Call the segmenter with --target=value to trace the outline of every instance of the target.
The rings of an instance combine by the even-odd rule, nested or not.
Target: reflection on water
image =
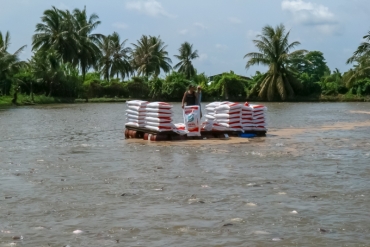
[[[93,104],[42,106],[15,108],[0,111],[0,246],[9,246],[13,243],[23,246],[244,246],[331,246],[335,244],[353,246],[367,246],[370,241],[369,217],[370,199],[369,189],[370,125],[369,104],[363,103],[267,103],[269,128],[268,137],[227,141],[215,140],[158,143],[135,140],[124,140],[123,129],[125,104]],[[180,105],[175,103],[176,121],[181,122]]]

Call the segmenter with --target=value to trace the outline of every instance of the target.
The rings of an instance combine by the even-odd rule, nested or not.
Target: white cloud
[[[291,13],[293,17],[295,22],[303,25],[315,27],[319,32],[326,34],[332,34],[338,32],[339,28],[338,21],[333,13],[329,9],[329,8],[323,5],[309,2],[306,2],[302,0],[283,0],[281,5],[282,9]]]
[[[239,24],[243,22],[239,19],[235,17],[229,17],[228,19],[231,23],[238,24]]]
[[[215,46],[216,49],[223,50],[227,50],[228,48],[228,46],[227,45],[217,44]]]
[[[113,23],[112,26],[117,28],[120,29],[127,29],[128,27],[128,25],[124,23],[120,22],[115,22],[117,23]]]
[[[144,1],[141,0],[137,1],[131,1],[126,3],[126,8],[130,10],[135,10],[143,13],[150,16],[156,17],[159,16],[172,17],[174,16],[170,14],[162,7],[161,3],[155,0],[146,0]]]
[[[204,61],[208,59],[208,55],[204,53],[200,53],[202,54],[199,54],[199,59],[197,60],[201,61]]]
[[[195,23],[194,24],[194,25],[202,29],[206,29],[209,28],[202,23],[198,22],[197,22]]]
[[[184,30],[180,30],[178,33],[182,35],[185,35],[189,33],[189,30],[187,29],[182,29]]]

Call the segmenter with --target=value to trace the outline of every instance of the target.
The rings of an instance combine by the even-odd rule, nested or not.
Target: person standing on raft
[[[187,91],[184,94],[182,101],[182,108],[184,108],[184,104],[186,103],[186,106],[197,105],[198,105],[198,95],[195,91],[195,86],[191,85],[189,85],[189,87]]]

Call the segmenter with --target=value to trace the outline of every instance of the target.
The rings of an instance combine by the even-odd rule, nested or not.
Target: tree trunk
[[[31,102],[34,103],[34,99],[33,88],[33,84],[31,81],[30,86],[30,90],[31,98]]]
[[[15,90],[13,97],[12,102],[14,105],[18,105],[17,100],[17,98],[18,88],[16,89]]]
[[[52,88],[53,82],[50,82],[49,91],[48,97],[51,97],[53,88],[53,86]]]

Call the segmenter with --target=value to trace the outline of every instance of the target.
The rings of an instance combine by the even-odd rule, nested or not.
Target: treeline
[[[30,95],[32,100],[34,94],[73,99],[80,98],[84,99],[106,97],[153,99],[167,101],[179,101],[189,84],[195,84],[203,86],[203,100],[215,100],[219,99],[240,100],[250,99],[276,101],[293,100],[298,96],[309,97],[319,97],[323,95],[354,95],[361,96],[370,95],[370,33],[364,37],[365,41],[357,49],[347,63],[354,63],[353,68],[343,73],[337,69],[331,71],[325,61],[323,53],[319,51],[292,50],[301,43],[296,41],[289,44],[289,33],[282,24],[276,27],[265,26],[254,42],[258,51],[249,53],[244,56],[247,60],[246,68],[258,64],[266,65],[269,69],[265,72],[258,72],[250,78],[237,75],[232,71],[209,77],[195,69],[192,62],[198,58],[198,51],[194,49],[192,44],[185,42],[179,46],[178,54],[174,56],[176,63],[172,68],[172,61],[166,49],[167,47],[160,37],[144,35],[130,46],[116,33],[105,35],[93,32],[101,23],[97,14],[87,15],[86,9],[62,10],[53,7],[44,12],[40,22],[36,26],[35,33],[32,38],[32,57],[27,61],[19,61],[19,54],[26,47],[22,47],[13,53],[9,53],[10,33],[0,33],[0,96],[20,93]]]

